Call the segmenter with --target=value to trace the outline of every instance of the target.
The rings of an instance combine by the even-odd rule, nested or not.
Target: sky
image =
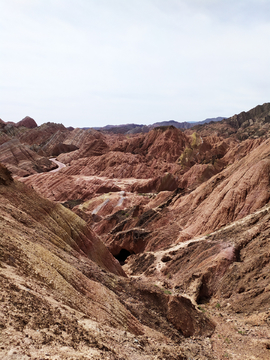
[[[164,120],[187,121],[199,121],[220,116],[228,117],[270,101],[270,0],[0,0],[0,119],[17,122],[26,116],[31,116],[39,125],[49,121],[75,127],[95,127],[110,124],[150,124]]]

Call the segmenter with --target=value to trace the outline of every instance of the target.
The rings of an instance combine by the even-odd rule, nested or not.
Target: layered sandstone
[[[242,141],[251,138],[255,139],[261,137],[265,138],[269,136],[270,130],[270,103],[265,103],[265,104],[256,106],[256,107],[248,111],[244,111],[239,114],[236,114],[230,117],[219,122],[196,126],[193,129],[200,133],[203,137],[211,133],[215,133],[220,135],[226,138],[231,137],[238,139]],[[190,130],[185,131],[190,134],[191,130]]]
[[[105,354],[115,354],[142,359],[146,357],[153,359],[159,351],[163,351],[172,359],[185,359],[199,350],[204,358],[208,353],[202,348],[190,349],[184,339],[190,336],[209,336],[213,333],[215,326],[213,322],[205,317],[187,298],[172,296],[149,284],[127,279],[119,263],[80,217],[62,206],[39,197],[33,190],[18,182],[14,182],[8,170],[0,164],[0,194],[1,200],[0,211],[1,221],[0,226],[1,238],[0,267],[1,301],[4,306],[1,310],[1,356],[8,359],[15,353],[22,357],[26,351],[30,357],[46,352],[56,356],[64,356],[63,345],[66,353],[76,357],[82,352],[86,356],[103,358]],[[175,313],[180,311],[188,321],[175,322]],[[124,351],[121,339],[123,335],[130,346]],[[141,346],[129,349],[136,342]],[[159,349],[155,350],[156,343],[160,344]],[[176,343],[183,342],[183,347]],[[116,333],[119,340],[114,339]],[[168,336],[171,340],[168,345]]]
[[[0,161],[7,166],[12,173],[21,177],[28,176],[35,173],[40,172],[49,171],[55,168],[55,164],[54,164],[46,158],[38,155],[36,152],[32,151],[29,147],[22,144],[20,142],[18,139],[14,138],[14,139],[4,142],[0,147]]]
[[[30,129],[38,127],[37,126],[37,125],[36,121],[32,118],[28,116],[27,116],[24,118],[15,125],[18,127],[19,127],[23,126]]]
[[[32,146],[37,151],[56,155],[67,166],[56,172],[30,176],[23,180],[29,187],[13,182],[7,169],[2,169],[1,189],[3,229],[9,229],[3,238],[3,271],[8,280],[1,283],[5,295],[12,288],[12,300],[4,300],[8,310],[4,315],[5,322],[12,325],[6,333],[33,335],[33,328],[39,325],[35,311],[30,316],[15,304],[35,300],[26,295],[22,275],[9,269],[14,265],[27,273],[31,289],[51,299],[60,307],[64,305],[73,308],[73,314],[65,307],[65,318],[41,300],[43,318],[58,319],[47,322],[37,345],[42,347],[42,341],[51,341],[51,347],[61,352],[59,331],[63,332],[65,340],[64,345],[87,349],[90,358],[111,356],[140,359],[162,357],[170,359],[198,358],[203,359],[230,357],[235,358],[268,359],[270,346],[269,319],[269,247],[268,243],[270,184],[269,171],[270,141],[254,133],[267,124],[268,108],[267,104],[227,120],[183,132],[172,127],[160,127],[146,134],[129,135],[101,133],[90,129],[57,130]],[[32,187],[45,197],[64,204],[71,212],[60,205],[47,202],[34,195]],[[104,342],[93,329],[98,324],[109,345],[104,351]],[[12,137],[19,133],[11,127],[6,136]],[[5,347],[16,342],[5,335]],[[240,131],[244,130],[251,138],[244,141]],[[36,129],[22,129],[26,136]],[[62,322],[71,324],[63,328],[57,324]],[[91,321],[91,332],[84,332]],[[87,337],[94,340],[90,344],[84,342]],[[50,291],[41,291],[47,284]]]

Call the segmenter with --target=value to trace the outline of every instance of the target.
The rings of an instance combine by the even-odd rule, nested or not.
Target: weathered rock
[[[3,327],[1,321],[1,344],[6,344],[0,350],[5,358],[9,357],[12,349],[20,338],[20,347],[32,354],[35,346],[35,354],[39,354],[41,349],[55,353],[55,348],[60,353],[65,345],[65,357],[72,350],[75,357],[87,346],[87,355],[94,354],[102,358],[105,352],[92,352],[96,349],[103,350],[105,345],[100,336],[106,331],[106,353],[123,355],[124,349],[113,340],[115,334],[124,336],[126,342],[135,344],[135,348],[126,355],[142,359],[146,355],[152,360],[156,353],[152,344],[159,344],[170,359],[185,359],[192,351],[178,348],[177,342],[183,341],[182,332],[186,335],[199,333],[204,336],[209,335],[201,325],[209,321],[189,304],[184,308],[177,305],[177,311],[183,311],[183,316],[187,318],[188,306],[190,306],[190,322],[200,318],[199,329],[187,331],[185,326],[173,325],[172,313],[176,310],[174,306],[169,306],[167,319],[167,303],[174,304],[174,300],[165,295],[159,290],[150,285],[145,286],[127,279],[121,267],[104,245],[87,226],[85,222],[72,212],[60,205],[39,197],[33,190],[18,182],[11,181],[10,175],[5,168],[0,167],[0,178],[5,180],[5,184],[0,184],[0,250],[0,279]],[[170,336],[170,344],[166,344]],[[151,322],[155,316],[155,323]],[[160,311],[156,312],[157,306]]]
[[[0,185],[10,185],[13,180],[12,175],[11,177],[11,172],[3,165],[0,163]]]
[[[27,116],[24,118],[15,125],[18,127],[19,127],[23,126],[30,129],[38,127],[37,126],[37,124],[34,119],[28,116]]]
[[[31,150],[26,146],[20,143],[18,139],[15,138],[4,143],[0,146],[0,161],[8,167],[11,172],[15,175],[22,176],[27,176],[34,173],[47,171],[51,170],[55,168],[55,164],[54,164],[46,158],[40,156]]]
[[[202,335],[207,336],[211,336],[213,333],[215,328],[215,324],[205,317],[200,313],[198,311],[188,298],[181,296],[170,297],[168,304],[168,311],[167,315],[168,319],[185,337]]]
[[[62,124],[58,124],[52,123],[47,123],[41,125],[41,126],[21,132],[17,135],[21,143],[30,145],[31,146],[35,146],[36,150],[40,149],[41,148],[46,145],[46,143],[51,141],[51,137],[52,139],[58,131],[63,132],[64,134],[64,138],[66,133],[69,133]]]
[[[265,104],[256,106],[256,107],[246,112],[245,111],[223,120],[219,122],[196,126],[193,129],[197,131],[201,136],[206,136],[210,133],[215,133],[227,138],[229,137],[241,140],[242,141],[250,138],[254,139],[262,137],[265,139],[270,133],[270,126],[269,122],[270,110],[270,103],[265,103]],[[188,134],[192,131],[190,130],[186,130],[185,133]]]

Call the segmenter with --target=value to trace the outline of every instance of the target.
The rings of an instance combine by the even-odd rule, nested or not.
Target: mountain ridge
[[[214,118],[208,118],[202,121],[192,122],[180,122],[173,120],[164,121],[158,122],[148,125],[131,124],[117,125],[107,125],[103,127],[94,127],[92,128],[96,130],[107,131],[112,132],[118,134],[134,134],[142,132],[145,133],[156,127],[165,126],[171,126],[171,125],[179,129],[188,129],[196,125],[200,124],[204,124],[213,121],[220,121],[226,118],[224,117],[218,117]],[[85,127],[82,129],[89,129],[91,128]]]

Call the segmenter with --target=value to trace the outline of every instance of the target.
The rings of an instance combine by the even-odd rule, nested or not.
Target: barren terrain
[[[0,359],[161,359],[270,359],[270,244],[270,176],[269,103],[220,121],[203,125],[183,131],[172,126],[157,127],[145,133],[125,134],[123,126],[121,133],[67,128],[59,124],[48,123],[38,127],[33,119],[27,117],[16,124],[0,122],[1,157],[0,174]]]

